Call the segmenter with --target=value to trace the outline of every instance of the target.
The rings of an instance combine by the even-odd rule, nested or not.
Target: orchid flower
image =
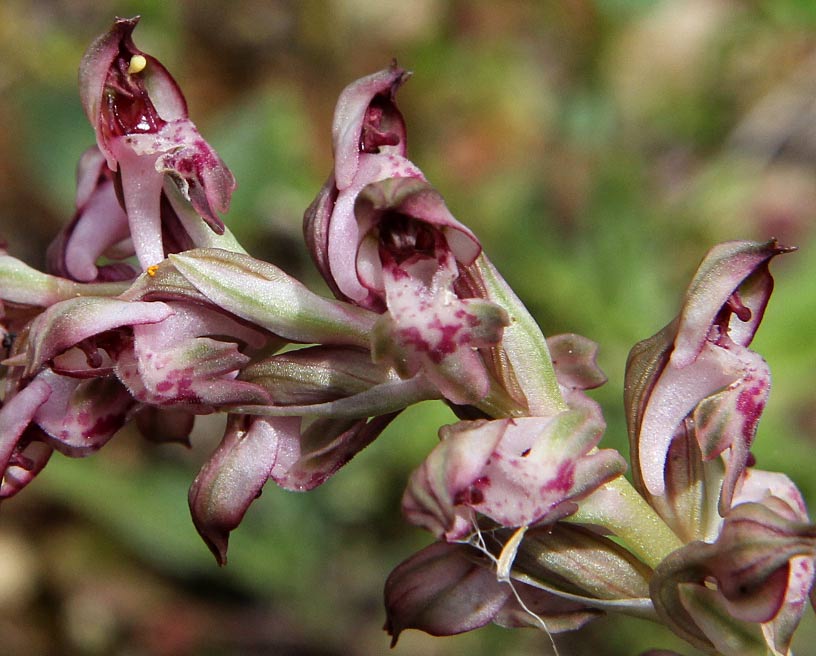
[[[420,180],[396,178],[367,185],[355,202],[361,241],[358,251],[357,271],[371,292],[384,299],[387,309],[374,330],[374,357],[393,364],[405,378],[421,371],[433,381],[448,400],[459,405],[475,404],[487,395],[490,385],[488,370],[476,348],[496,345],[510,319],[502,308],[492,302],[474,298],[460,299],[453,290],[459,265],[471,263],[481,250],[474,236],[451,216],[438,193]]]
[[[441,429],[441,441],[411,478],[403,502],[403,512],[410,521],[428,529],[438,537],[450,541],[466,540],[474,531],[477,512],[488,517],[502,527],[518,527],[552,523],[574,512],[577,501],[625,471],[626,464],[615,450],[603,450],[589,454],[600,439],[604,426],[598,407],[589,404],[585,408],[570,410],[549,418],[526,417],[513,419],[466,421]]]
[[[393,98],[408,75],[395,65],[349,85],[342,93],[335,112],[333,131],[336,168],[304,217],[304,232],[317,266],[337,296],[383,314],[374,336],[374,358],[392,364],[406,379],[422,371],[451,403],[462,405],[476,404],[488,394],[491,384],[488,369],[476,349],[497,345],[508,319],[505,311],[494,303],[476,298],[460,298],[454,288],[462,268],[473,264],[482,251],[476,235],[453,217],[439,193],[429,185],[419,169],[406,158],[405,125]]]
[[[633,347],[627,364],[625,404],[627,408],[635,480],[639,490],[646,496],[661,497],[666,493],[665,466],[673,438],[682,430],[687,416],[691,420],[695,437],[704,460],[709,461],[727,452],[720,504],[723,514],[730,506],[737,480],[747,464],[759,417],[767,400],[770,383],[768,366],[761,357],[747,348],[759,325],[773,287],[773,280],[768,270],[768,262],[777,255],[791,250],[772,241],[766,243],[730,242],[713,248],[703,261],[690,285],[679,317],[653,337]]]
[[[159,61],[138,49],[131,38],[139,18],[116,20],[109,32],[99,37],[87,50],[80,66],[80,94],[87,117],[95,129],[97,144],[111,171],[118,172],[133,247],[143,270],[160,262],[168,251],[162,235],[162,201],[174,203],[175,193],[162,194],[165,183],[175,186],[212,230],[221,235],[225,228],[217,213],[227,211],[235,183],[234,177],[211,146],[205,141],[189,118],[185,99],[174,79]]]
[[[787,656],[792,635],[807,602],[808,594],[813,584],[816,532],[814,525],[793,518],[794,511],[783,502],[765,504],[746,502],[735,507],[726,518],[720,535],[714,543],[693,542],[671,555],[657,568],[651,583],[652,596],[659,618],[690,643],[704,650],[730,656],[771,654]]]
[[[626,396],[636,481],[639,489],[674,532],[689,544],[669,555],[657,568],[650,587],[660,620],[693,645],[722,654],[788,654],[791,638],[804,610],[813,583],[816,543],[801,494],[786,476],[749,468],[752,461],[749,452],[768,393],[770,378],[765,361],[747,349],[759,325],[773,286],[767,263],[775,256],[790,250],[772,241],[762,244],[741,241],[723,244],[709,252],[691,283],[679,318],[653,337],[635,346],[628,361]]]

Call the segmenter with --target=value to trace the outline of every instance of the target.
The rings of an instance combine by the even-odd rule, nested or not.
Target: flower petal
[[[135,402],[124,387],[113,376],[84,380],[60,376],[46,369],[39,374],[37,380],[46,380],[52,390],[50,397],[37,411],[34,420],[46,434],[45,441],[56,450],[73,457],[85,456],[99,449],[124,425],[129,411]]]
[[[50,359],[87,338],[115,328],[147,323],[157,323],[172,315],[173,311],[167,304],[159,302],[129,302],[116,299],[95,297],[81,297],[60,302],[48,308],[32,322],[30,334],[30,350],[28,361],[27,372],[34,372]]]
[[[43,380],[35,379],[16,394],[5,400],[0,410],[0,473],[5,471],[14,450],[23,432],[31,422],[38,409],[45,403],[52,392],[51,386]]]
[[[478,420],[440,429],[441,442],[425,459],[420,467],[412,473],[402,500],[402,510],[407,520],[430,531],[437,537],[450,541],[463,540],[473,532],[475,515],[469,506],[458,502],[466,500],[464,494],[457,498],[462,491],[467,491],[467,495],[478,500],[481,474],[491,454],[501,440],[510,419],[492,421]]]
[[[601,371],[596,362],[598,350],[598,345],[588,338],[572,333],[568,333],[547,337],[547,343],[559,385],[568,390],[580,390],[593,389],[602,385],[607,381],[606,375]]]
[[[290,447],[290,453],[297,453],[297,458],[285,467],[277,467],[270,476],[279,486],[289,490],[300,491],[310,490],[322,484],[376,438],[399,413],[394,413],[374,417],[370,421],[329,418],[318,418],[302,431],[298,445]]]
[[[506,527],[518,527],[557,520],[576,511],[576,502],[625,470],[625,461],[614,450],[604,450],[588,455],[600,438],[604,427],[598,410],[588,406],[547,418],[530,417],[489,421],[464,421],[441,429],[442,441],[412,475],[403,500],[403,511],[409,520],[426,528],[449,541],[462,540],[473,531],[473,511],[477,511]]]
[[[763,243],[740,241],[726,242],[711,249],[704,259],[688,288],[680,319],[674,350],[671,356],[673,365],[679,368],[685,367],[699,356],[718,313],[745,281],[749,281],[750,292],[735,299],[734,310],[729,318],[727,329],[733,341],[743,346],[749,344],[760,322],[772,289],[772,280],[767,269],[767,262],[777,255],[789,252],[793,249],[778,244],[775,240]],[[739,320],[734,322],[733,314]],[[738,300],[741,307],[735,306]]]

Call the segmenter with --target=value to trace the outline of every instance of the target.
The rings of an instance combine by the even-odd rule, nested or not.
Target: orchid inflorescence
[[[792,250],[775,242],[728,241],[709,250],[688,289],[679,315],[660,332],[634,346],[627,361],[625,387],[633,485],[622,476],[628,464],[616,450],[597,448],[606,426],[601,409],[585,392],[604,383],[593,342],[574,333],[546,337],[485,254],[475,233],[457,220],[406,151],[406,126],[394,97],[410,74],[395,64],[350,84],[340,95],[333,123],[334,169],[304,216],[305,243],[335,299],[321,297],[276,267],[248,255],[221,220],[236,184],[229,169],[190,121],[184,96],[166,68],[132,43],[137,19],[119,19],[89,47],[80,65],[80,94],[98,143],[80,158],[75,215],[49,248],[46,274],[0,250],[0,334],[4,339],[0,417],[0,500],[12,497],[31,482],[55,451],[82,457],[102,448],[126,422],[133,422],[147,438],[187,443],[196,414],[228,413],[225,436],[192,484],[188,498],[194,524],[220,564],[226,563],[228,538],[269,479],[284,489],[303,491],[319,486],[377,437],[402,410],[423,400],[442,399],[460,420],[439,430],[440,441],[411,476],[401,504],[406,519],[434,534],[436,541],[395,568],[385,584],[386,628],[395,641],[407,627],[447,636],[494,622],[508,627],[531,626],[553,633],[577,629],[601,613],[616,612],[660,622],[704,653],[727,655],[787,655],[814,581],[816,534],[799,491],[786,475],[755,469],[750,451],[769,390],[769,366],[749,347],[773,290],[769,261]]]

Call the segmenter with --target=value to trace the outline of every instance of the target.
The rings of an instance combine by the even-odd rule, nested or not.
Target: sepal
[[[525,580],[534,580],[545,585],[551,590],[588,598],[621,602],[632,601],[631,614],[643,616],[643,601],[649,597],[649,580],[653,571],[621,546],[608,538],[586,527],[560,522],[552,526],[529,529],[520,544],[513,563],[514,576],[524,575]],[[619,603],[614,608],[625,611],[625,604]]]
[[[332,136],[335,161],[334,174],[338,189],[342,190],[350,185],[357,171],[361,153],[379,153],[406,156],[406,132],[403,118],[395,103],[396,92],[411,74],[393,62],[389,67],[353,82],[340,93],[335,109],[332,131]]]
[[[253,258],[247,255],[218,249],[194,249],[181,254],[170,255],[170,261],[181,274],[212,302],[229,312],[264,328],[281,337],[294,342],[353,345],[367,347],[376,315],[344,303],[320,297],[273,265]]]
[[[492,349],[489,362],[496,377],[528,416],[549,416],[565,410],[567,406],[561,391],[547,342],[538,325],[522,302],[486,256],[482,254],[469,266],[461,269],[455,288],[460,296],[477,297],[493,303],[502,308],[507,314],[509,321],[503,332],[501,344]]]

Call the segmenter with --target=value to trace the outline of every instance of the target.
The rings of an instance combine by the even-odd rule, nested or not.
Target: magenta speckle
[[[480,504],[484,502],[484,490],[490,486],[490,479],[486,475],[478,478],[468,487],[458,492],[454,497],[454,505],[467,505],[471,506]]]
[[[160,382],[156,385],[157,391],[163,393],[169,391],[173,387],[173,383],[168,380],[164,380]]]
[[[437,316],[428,324],[428,328],[438,331],[442,334],[434,350],[436,353],[430,354],[433,361],[437,363],[441,361],[445,355],[455,352],[457,348],[455,337],[462,327],[460,324],[443,324]]]
[[[744,417],[744,421],[742,429],[742,434],[745,441],[750,444],[753,439],[756,429],[757,423],[765,406],[765,400],[763,394],[765,385],[760,381],[756,386],[745,389],[740,392],[736,405],[737,411]]]
[[[477,487],[481,489],[484,489],[490,486],[491,482],[489,476],[483,476],[478,478],[474,481],[472,485]]]
[[[427,352],[431,349],[430,345],[422,336],[418,328],[414,327],[406,327],[399,331],[403,343],[413,346],[417,351],[423,352]]]
[[[555,476],[542,487],[542,492],[547,492],[566,493],[571,489],[574,483],[575,467],[575,462],[571,460],[563,461],[559,466]]]

